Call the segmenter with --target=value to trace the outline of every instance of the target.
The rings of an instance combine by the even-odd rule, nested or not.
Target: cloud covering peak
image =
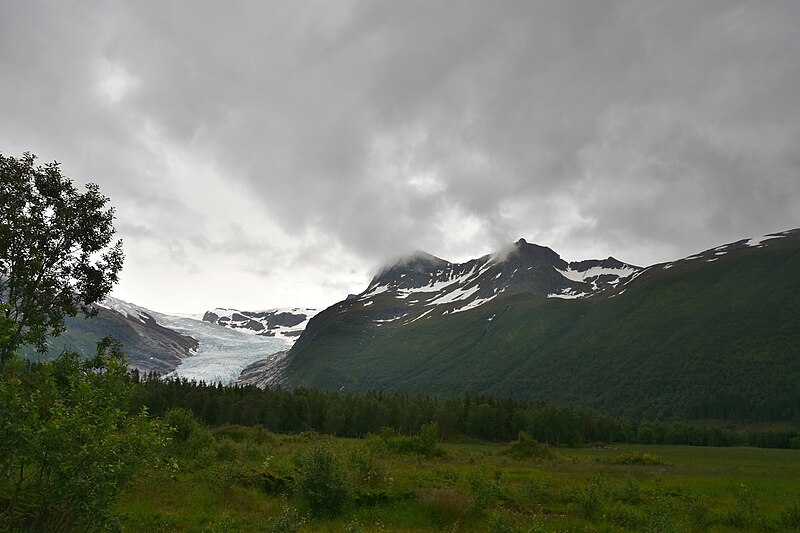
[[[158,2],[67,3],[34,1],[7,5],[0,23],[0,56],[4,82],[0,87],[0,151],[15,156],[28,149],[46,160],[58,159],[75,180],[95,180],[116,206],[128,257],[120,288],[125,298],[166,311],[225,305],[262,307],[324,304],[361,289],[378,263],[419,248],[455,260],[487,254],[523,236],[572,258],[617,256],[637,265],[665,260],[737,238],[795,227],[800,219],[800,104],[800,6],[794,2],[431,2],[351,1],[310,5],[294,2]]]

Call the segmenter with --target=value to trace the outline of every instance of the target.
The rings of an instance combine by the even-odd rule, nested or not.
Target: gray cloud
[[[385,258],[420,248],[455,260],[486,253],[522,236],[551,246],[570,259],[609,254],[640,264],[665,260],[733,239],[797,226],[800,219],[800,103],[800,8],[796,2],[373,2],[360,1],[304,5],[294,2],[158,2],[110,3],[25,2],[6,5],[1,22],[0,148],[5,154],[30,149],[46,159],[60,159],[75,177],[97,180],[118,207],[121,233],[133,242],[127,265],[164,260],[166,270],[203,272],[213,266],[264,278],[266,300],[301,274],[329,300],[346,286],[357,291],[367,273]]]

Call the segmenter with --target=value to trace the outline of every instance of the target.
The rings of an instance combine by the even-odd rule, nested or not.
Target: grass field
[[[440,443],[426,455],[404,452],[403,447],[388,446],[405,438],[335,439],[310,435],[275,435],[258,428],[227,427],[210,430],[199,427],[181,443],[176,442],[165,460],[143,473],[117,506],[122,531],[318,531],[328,532],[408,531],[487,531],[492,532],[567,531],[800,531],[800,450],[631,445],[595,448],[553,450],[534,444],[527,447],[477,443]]]

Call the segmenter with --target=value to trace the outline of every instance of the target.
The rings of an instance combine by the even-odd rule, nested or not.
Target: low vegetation
[[[89,531],[112,526],[114,517],[109,511],[127,483],[131,482],[145,466],[158,464],[166,452],[169,433],[169,426],[147,416],[146,412],[128,413],[128,405],[133,389],[118,343],[107,341],[101,344],[95,357],[81,360],[77,353],[65,352],[55,362],[38,365],[8,364],[0,376],[0,531]]]
[[[127,491],[116,507],[121,531],[328,531],[332,532],[417,531],[543,532],[547,531],[793,531],[800,527],[800,451],[672,446],[626,445],[553,450],[523,434],[510,444],[436,441],[436,453],[426,454],[383,443],[399,437],[389,430],[361,439],[335,438],[312,433],[289,435],[272,434],[259,427],[224,426],[212,429],[197,423],[184,442],[195,445],[176,445],[158,466],[147,470]]]

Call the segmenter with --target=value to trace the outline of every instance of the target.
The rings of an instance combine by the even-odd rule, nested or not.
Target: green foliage
[[[494,503],[498,495],[498,487],[496,481],[489,478],[487,474],[484,470],[475,470],[470,473],[468,479],[469,485],[472,492],[473,500],[473,508],[477,511],[482,512]]]
[[[370,318],[336,307],[317,315],[313,326],[295,347],[286,373],[288,382],[333,389],[345,382],[354,391],[378,390],[400,393],[425,392],[443,397],[484,394],[573,405],[580,404],[617,415],[655,419],[711,419],[733,421],[800,420],[800,235],[776,239],[767,248],[732,250],[715,262],[683,261],[668,269],[652,268],[628,284],[625,293],[616,297],[566,301],[501,296],[473,310],[439,316],[433,314],[411,323],[375,327]],[[464,415],[469,433],[483,438],[503,432],[501,418],[492,411],[498,407],[486,404],[472,408]],[[672,438],[687,442],[693,435],[673,435],[644,431],[642,443],[670,443]],[[572,430],[537,440],[581,445],[581,431]],[[730,440],[731,433],[712,434],[713,445],[741,445]],[[392,305],[395,298],[376,296],[373,308]],[[539,430],[521,428],[534,436]]]
[[[324,438],[313,434],[276,436],[255,444],[260,428],[205,428],[215,451],[221,443],[238,449],[231,460],[214,456],[207,462],[192,462],[174,472],[162,467],[146,469],[120,500],[120,528],[124,531],[280,531],[279,523],[289,530],[305,519],[299,531],[460,531],[464,532],[509,531],[794,531],[792,502],[800,501],[796,480],[800,474],[800,463],[794,450],[660,446],[648,447],[619,445],[614,448],[592,447],[564,450],[564,460],[518,463],[503,453],[504,445],[486,443],[440,442],[446,454],[420,462],[406,455],[374,453],[360,462],[357,457],[368,454],[364,440]],[[298,491],[287,499],[297,470],[293,458],[310,452],[318,440],[328,440],[341,466],[340,476],[354,480],[346,506],[337,514],[306,514],[311,505]],[[610,465],[610,457],[637,450],[664,457],[665,464],[653,469]],[[372,471],[383,473],[374,483],[362,477]],[[226,480],[215,476],[226,469],[231,473]],[[248,443],[254,443],[252,453],[244,453]]]
[[[128,381],[125,361],[117,343],[107,340],[99,346],[97,356],[82,362],[76,353],[65,352],[53,363],[23,367],[0,374],[0,521],[21,528],[39,530],[93,530],[107,523],[110,517],[109,508],[123,489],[145,464],[154,464],[166,443],[166,428],[150,420],[143,411],[136,415],[129,415],[127,409],[132,387]]]
[[[87,184],[85,193],[78,192],[69,179],[63,176],[57,163],[34,166],[35,156],[26,152],[20,159],[0,155],[0,306],[4,306],[6,318],[13,320],[13,329],[9,330],[7,322],[0,327],[0,338],[6,339],[0,344],[0,372],[15,354],[18,347],[27,344],[45,352],[47,336],[64,332],[64,316],[74,316],[80,311],[93,315],[90,304],[104,298],[117,280],[123,259],[121,241],[111,244],[114,233],[113,223],[113,209],[105,207],[109,199],[100,194],[97,184]]]
[[[618,497],[621,500],[633,504],[638,504],[642,502],[643,498],[640,485],[634,478],[627,478],[623,487],[619,492]]]
[[[367,440],[371,450],[378,452],[388,452],[396,454],[406,454],[429,458],[442,455],[443,451],[438,445],[438,425],[435,421],[421,426],[419,434],[410,436],[397,435],[392,428],[383,427],[377,435],[370,435]]]
[[[349,523],[345,529],[345,533],[366,533],[363,525],[358,519],[354,519]]]
[[[780,515],[780,524],[787,529],[791,529],[800,530],[800,501],[795,501],[782,509]]]
[[[515,533],[519,530],[515,522],[507,513],[497,510],[491,514],[488,525],[489,533]]]
[[[424,441],[420,429],[436,421],[439,435],[465,436],[507,442],[524,432],[539,443],[550,447],[581,446],[590,443],[641,443],[643,433],[650,434],[646,441],[661,444],[686,444],[702,446],[720,446],[789,447],[794,438],[800,438],[800,426],[787,424],[737,426],[697,421],[642,421],[600,413],[583,408],[470,395],[438,401],[426,395],[354,393],[344,395],[334,392],[308,389],[280,390],[264,390],[253,387],[220,387],[178,380],[159,380],[147,375],[138,383],[134,408],[146,407],[154,415],[163,416],[167,410],[177,407],[190,410],[205,424],[227,424],[214,430],[238,441],[244,438],[243,425],[256,425],[259,431],[246,433],[250,439],[271,439],[272,432],[296,423],[307,430],[347,437],[361,437],[372,434],[366,441],[376,452],[413,454],[425,457],[438,455],[433,428],[429,425]],[[475,429],[470,422],[473,412],[481,412],[487,423]],[[299,420],[294,412],[284,410],[280,405],[304,405],[303,415]],[[251,418],[241,415],[248,412],[257,414]]]
[[[426,456],[435,433],[429,429],[426,442],[418,439],[402,440],[427,424],[437,422],[438,433],[508,442],[524,432],[542,445],[575,447],[591,443],[641,443],[644,431],[649,434],[647,441],[662,444],[686,444],[704,446],[720,446],[789,447],[793,439],[800,437],[800,426],[785,423],[769,425],[736,426],[696,421],[638,421],[596,412],[583,408],[467,395],[460,398],[437,401],[425,395],[387,394],[346,394],[309,389],[281,390],[264,390],[253,387],[218,387],[200,383],[175,380],[160,380],[145,376],[138,385],[134,408],[146,407],[155,415],[163,416],[169,408],[178,407],[191,410],[205,424],[237,424],[216,428],[215,432],[225,432],[233,441],[244,439],[242,424],[257,424],[258,433],[248,433],[248,438],[271,439],[272,432],[288,425],[282,418],[288,412],[277,406],[290,404],[305,405],[304,418],[300,419],[302,427],[321,433],[332,431],[338,436],[357,437],[374,434],[367,442],[378,451],[394,453],[402,449],[404,453]],[[469,421],[473,412],[488,413],[488,431],[482,426],[476,434]],[[244,412],[258,413],[248,420],[241,416]],[[403,429],[401,434],[393,428]]]
[[[366,487],[374,488],[382,485],[385,474],[382,468],[376,459],[373,449],[367,446],[356,448],[351,450],[349,456],[349,465],[351,472],[353,472],[359,484]]]
[[[573,494],[573,504],[580,514],[589,519],[595,519],[602,511],[605,505],[607,497],[607,490],[603,478],[596,476],[592,476],[587,482],[585,486],[576,490]]]
[[[622,465],[662,465],[667,464],[664,459],[655,454],[642,453],[638,451],[633,451],[617,455],[609,460],[611,464]]]
[[[517,459],[535,459],[539,460],[550,459],[556,459],[558,456],[550,450],[549,446],[545,444],[540,444],[528,434],[524,432],[520,432],[517,439],[509,444],[503,453]]]
[[[710,511],[709,500],[707,496],[701,494],[697,494],[696,491],[690,490],[683,495],[684,511],[690,523],[694,526],[704,530],[707,529],[710,523]]]
[[[191,411],[183,408],[172,408],[166,412],[163,418],[164,422],[173,430],[173,436],[177,442],[185,443],[199,427],[199,424]]]
[[[269,533],[297,533],[304,525],[308,521],[308,517],[303,515],[296,509],[291,507],[285,500],[282,505],[281,513],[270,523]]]
[[[315,438],[308,449],[298,452],[294,457],[296,487],[298,492],[308,503],[313,516],[332,516],[340,513],[350,498],[350,488],[342,462],[336,451],[332,440],[325,438]]]

